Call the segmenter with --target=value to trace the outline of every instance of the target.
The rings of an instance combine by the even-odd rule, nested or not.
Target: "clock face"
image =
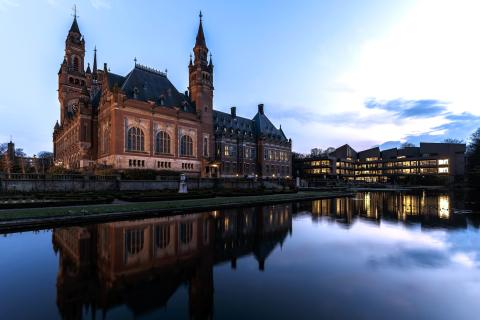
[[[68,112],[72,113],[76,113],[78,109],[78,105],[77,101],[70,101],[67,108]]]

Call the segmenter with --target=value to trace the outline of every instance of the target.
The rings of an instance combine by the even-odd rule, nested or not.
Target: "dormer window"
[[[134,87],[133,92],[133,97],[134,99],[138,99],[138,93],[139,91],[137,87]]]
[[[164,106],[165,102],[165,96],[163,95],[161,95],[159,99],[159,104],[162,106]]]

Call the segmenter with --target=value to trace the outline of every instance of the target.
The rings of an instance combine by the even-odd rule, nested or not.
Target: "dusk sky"
[[[122,1],[0,0],[0,56],[2,76],[0,82],[3,94],[0,100],[0,142],[7,142],[11,135],[17,146],[31,155],[43,150],[52,150],[52,129],[60,114],[57,92],[57,72],[63,59],[65,39],[72,20],[72,6],[77,3],[80,29],[86,40],[87,62],[93,63],[93,46],[97,45],[99,65],[107,62],[112,72],[125,75],[132,69],[134,56],[142,64],[162,70],[168,69],[168,77],[180,92],[186,90],[188,79],[187,66],[198,26],[198,12],[202,9],[207,44],[213,56],[215,93],[214,108],[227,112],[231,106],[236,106],[238,115],[251,118],[255,115],[258,103],[264,103],[266,113],[275,125],[281,125],[286,135],[293,139],[293,151],[308,152],[312,148],[337,147],[346,143],[357,149],[368,148],[376,145],[393,146],[403,142],[441,141],[447,138],[467,139],[480,124],[480,18],[480,1],[403,0],[277,1]]]

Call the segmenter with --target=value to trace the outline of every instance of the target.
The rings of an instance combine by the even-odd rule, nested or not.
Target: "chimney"
[[[231,108],[231,114],[232,118],[235,118],[236,116],[236,108],[237,107],[233,106]]]
[[[7,146],[7,156],[11,162],[12,161],[15,159],[15,146],[13,142],[11,141],[10,141]]]
[[[264,104],[258,104],[258,113],[262,114],[263,116],[264,112]]]

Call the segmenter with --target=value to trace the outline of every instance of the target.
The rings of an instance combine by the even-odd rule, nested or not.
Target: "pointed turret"
[[[90,64],[88,62],[86,72],[87,74],[91,74]]]
[[[76,16],[75,14],[71,27],[69,31],[69,33],[76,33],[81,34],[79,28],[76,17]]]
[[[203,16],[201,10],[199,14],[200,21],[198,30],[196,38],[196,42],[195,46],[201,46],[206,47],[205,37],[204,35],[202,21]]]
[[[96,45],[94,49],[94,53],[93,70],[93,74],[95,77],[93,78],[96,78],[97,72],[97,52]]]

